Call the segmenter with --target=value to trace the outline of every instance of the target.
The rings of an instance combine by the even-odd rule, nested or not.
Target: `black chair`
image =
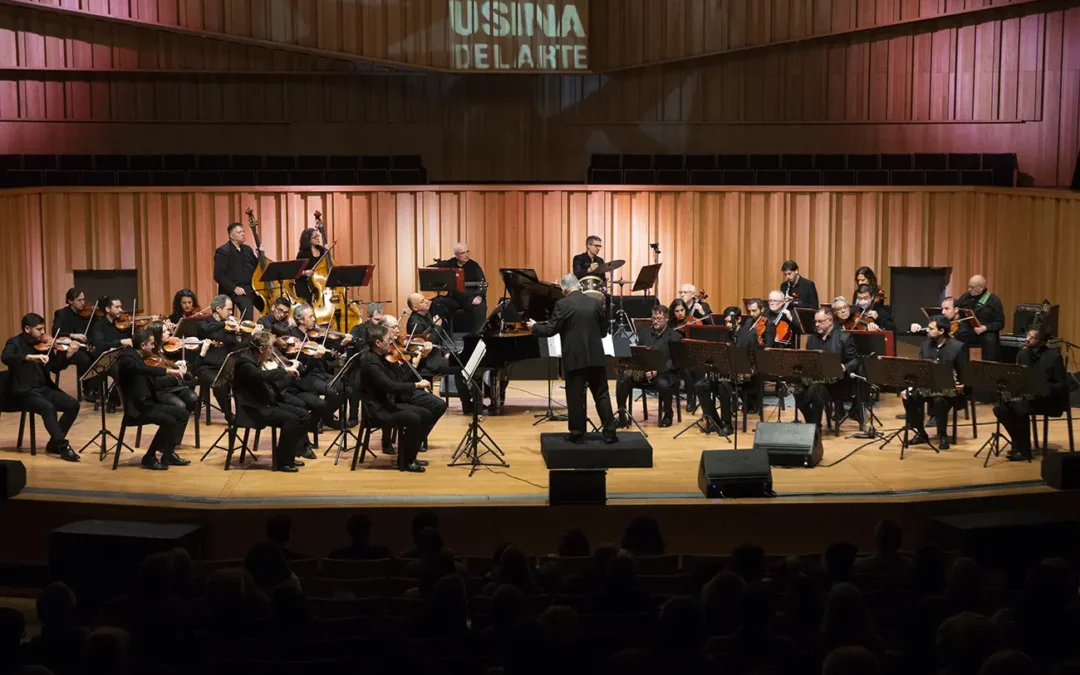
[[[424,168],[421,155],[394,155],[390,157],[390,168],[397,170],[423,170]]]
[[[925,170],[925,177],[926,185],[945,186],[956,186],[960,185],[960,175],[958,171],[952,170]]]
[[[254,170],[234,170],[221,171],[221,177],[222,185],[235,186],[254,186],[257,184]]]
[[[913,170],[913,157],[911,153],[897,154],[883,154],[880,157],[880,168],[887,170]]]
[[[619,155],[613,154],[593,154],[590,158],[590,169],[612,170],[616,170],[620,169],[620,159]]]
[[[625,169],[623,173],[624,179],[624,184],[631,185],[650,185],[655,184],[656,179],[654,170],[632,169]]]
[[[659,185],[689,185],[689,172],[684,169],[661,169],[656,171],[656,183]]]
[[[357,185],[390,185],[389,169],[371,169],[365,168],[357,171]]]
[[[222,172],[217,170],[193,170],[188,172],[189,185],[204,186],[220,186],[222,183]]]
[[[1048,446],[1048,437],[1050,418],[1054,417],[1056,421],[1066,421],[1069,441],[1069,452],[1075,452],[1075,448],[1073,426],[1072,409],[1071,405],[1067,405],[1063,413],[1056,415],[1042,415],[1043,433],[1041,448],[1045,453]],[[1040,448],[1038,429],[1038,419],[1039,415],[1033,414],[1031,418],[1033,437],[1033,448]]]
[[[117,172],[112,170],[85,170],[79,172],[79,184],[83,186],[113,186],[117,185]]]
[[[31,456],[36,456],[36,416],[9,401],[6,394],[7,390],[7,382],[9,374],[6,370],[0,372],[0,414],[5,413],[19,413],[21,415],[16,447],[20,449],[23,447],[24,435],[27,420],[29,417],[30,437],[30,446]]]
[[[58,158],[58,165],[61,170],[75,170],[77,171],[94,169],[94,157],[91,155],[60,155]]]
[[[721,154],[717,156],[717,168],[724,171],[731,170],[745,170],[749,168],[749,159],[747,155],[725,154]]]
[[[55,170],[59,168],[59,163],[56,155],[34,154],[28,154],[23,157],[23,168],[27,170],[37,170],[41,171],[50,170]]]
[[[847,156],[842,154],[818,154],[813,156],[813,168],[824,171],[842,171],[847,170]]]
[[[961,184],[967,186],[994,186],[994,172],[989,170],[960,170],[960,176]]]
[[[288,185],[289,174],[289,170],[278,170],[264,169],[256,172],[256,180],[258,185],[274,185],[279,186]]]
[[[79,185],[80,177],[80,172],[77,170],[46,170],[44,173],[44,181],[46,186],[75,186]]]
[[[932,170],[939,171],[948,169],[948,156],[944,153],[915,153],[913,156],[913,163],[912,168],[930,171]]]
[[[272,444],[272,458],[274,455],[273,450],[278,443],[277,428],[258,424],[245,412],[243,407],[235,404],[234,423],[227,430],[229,441],[224,469],[230,471],[233,454],[235,450],[240,431],[243,430],[243,436],[240,440],[240,452],[239,463],[243,464],[245,460],[245,454],[249,454],[257,461],[256,451],[258,448],[261,432],[267,428],[271,428]],[[278,471],[277,463],[272,459],[271,471]],[[252,431],[255,432],[252,445],[247,445]]]
[[[197,169],[207,171],[220,171],[232,169],[231,162],[231,156],[222,154],[216,154],[214,155],[200,155],[196,157],[196,161]]]
[[[0,172],[7,170],[19,170],[23,168],[23,156],[15,154],[0,154]]]
[[[355,169],[326,169],[324,173],[325,180],[327,185],[355,185],[357,180]]]
[[[42,170],[30,169],[8,169],[5,174],[4,186],[9,187],[40,187],[44,185],[44,173]]]
[[[755,185],[755,171],[751,170],[723,170],[723,181],[725,185]]]
[[[818,170],[791,170],[789,173],[789,185],[812,186],[822,184],[822,172]]]
[[[976,153],[949,153],[947,157],[949,169],[953,169],[961,171],[970,170],[980,170],[982,167],[982,156]]]
[[[859,171],[870,171],[880,169],[880,156],[873,154],[848,154],[847,159],[846,168],[850,170]]]
[[[297,157],[297,165],[299,170],[323,170],[328,168],[328,159],[326,155],[301,155]]]
[[[781,168],[791,171],[796,170],[811,170],[815,168],[814,163],[814,156],[807,154],[786,154],[781,156]]]
[[[122,447],[127,448],[134,454],[133,448],[124,443],[124,439],[127,428],[132,427],[136,428],[138,434],[141,434],[141,426],[146,423],[138,421],[138,412],[134,407],[129,405],[127,398],[120,391],[121,407],[123,411],[120,430],[117,436],[117,441],[112,449],[114,455],[112,470],[117,470]],[[110,450],[108,445],[104,445],[99,455],[99,461],[103,461]]]
[[[615,185],[622,184],[623,176],[622,170],[618,169],[607,169],[589,168],[588,182],[591,184],[610,185]]]
[[[163,169],[163,155],[132,155],[129,159],[129,166],[131,170],[142,171],[153,171]]]
[[[890,176],[888,171],[882,170],[858,170],[856,173],[856,180],[858,185],[870,185],[874,186],[889,185],[890,181]]]
[[[187,171],[181,170],[160,170],[152,172],[152,182],[154,186],[187,186]]]
[[[361,156],[361,166],[363,169],[374,170],[388,170],[392,168],[391,156],[380,155],[378,156]]]
[[[267,155],[264,160],[266,170],[275,171],[288,171],[296,168],[296,157],[289,155]]]
[[[824,170],[822,173],[822,182],[824,185],[845,186],[856,185],[856,172],[852,170]]]
[[[748,168],[756,170],[779,170],[781,167],[780,155],[770,154],[753,154],[748,156]]]
[[[153,184],[152,177],[152,172],[149,170],[122,170],[117,172],[117,184],[120,186],[150,186]]]
[[[165,155],[163,158],[163,168],[166,170],[185,171],[194,170],[198,168],[196,156],[192,154],[180,154],[176,155]]]
[[[692,154],[685,157],[685,167],[691,171],[705,171],[717,169],[717,159],[715,155],[703,154]]]
[[[355,170],[361,168],[360,157],[355,155],[330,155],[328,159],[328,169],[340,169],[344,170],[349,169]]]
[[[647,421],[649,417],[647,402],[648,398],[647,393],[656,393],[656,387],[654,383],[634,384],[634,389],[638,389],[642,392],[638,398],[641,402],[642,410],[642,417],[643,421]],[[673,392],[673,406],[677,423],[682,423],[682,382],[677,382]],[[628,413],[633,417],[633,408],[634,398],[631,390],[631,394],[628,400]]]
[[[651,155],[635,154],[625,154],[621,156],[621,167],[625,170],[650,170],[653,168]]]
[[[966,397],[964,408],[965,418],[970,420],[972,425],[973,439],[978,439],[978,428],[976,403],[974,397],[969,392]],[[957,443],[958,408],[951,405],[952,415],[952,428],[951,441],[953,444]]]
[[[363,401],[361,401],[361,416],[358,434],[360,439],[359,447],[354,453],[351,466],[352,471],[356,470],[358,463],[364,463],[367,453],[370,453],[373,460],[377,457],[370,449],[370,440],[372,431],[380,427],[375,426],[371,420],[371,416],[366,412],[366,407]],[[340,457],[341,451],[339,448],[338,457]],[[337,464],[337,458],[334,463]]]
[[[415,169],[393,169],[389,171],[391,184],[396,185],[422,185],[427,183],[425,170],[421,168]]]
[[[289,172],[290,183],[293,185],[303,185],[308,186],[325,184],[323,170],[319,169],[297,169]]]
[[[925,173],[920,170],[890,170],[890,184],[896,186],[921,186],[926,184]]]
[[[724,172],[719,170],[690,170],[690,183],[693,185],[723,185],[723,176]]]
[[[254,172],[265,168],[265,158],[261,155],[233,155],[231,158],[231,168],[236,171],[249,171]]]
[[[672,154],[657,154],[653,156],[653,168],[657,170],[683,170],[685,168],[685,156]]]
[[[757,185],[787,185],[789,181],[788,173],[786,170],[774,169],[764,169],[755,171],[755,181]]]

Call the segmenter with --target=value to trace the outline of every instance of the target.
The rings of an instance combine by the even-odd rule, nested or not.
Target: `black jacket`
[[[223,346],[212,345],[201,361],[201,365],[216,368],[220,367],[229,353],[241,348],[241,341],[237,333],[230,332],[225,330],[225,323],[211,317],[199,323],[199,338],[212,340],[219,343]]]
[[[759,341],[756,327],[755,326],[757,320],[747,316],[735,334],[735,346],[741,348],[759,349],[764,347],[769,348],[774,347],[775,331],[775,325],[766,319],[761,320],[766,326],[764,334],[762,337],[763,345]]]
[[[879,315],[876,319],[864,319],[868,322],[877,324],[882,331],[891,331],[895,330],[895,322],[892,315],[891,307],[879,304],[872,309]],[[852,311],[858,311],[858,308],[853,306]]]
[[[1047,379],[1049,386],[1049,396],[1045,400],[1044,405],[1048,406],[1047,414],[1054,415],[1060,415],[1069,404],[1069,396],[1068,377],[1062,356],[1059,350],[1049,348],[1044,345],[1040,350],[1033,350],[1026,347],[1019,352],[1017,359],[1017,363],[1033,369],[1043,374]]]
[[[287,380],[290,376],[281,367],[271,370],[266,370],[261,367],[252,354],[244,352],[235,358],[232,383],[233,393],[239,406],[254,410],[269,408],[278,402],[280,389],[285,386]]]
[[[572,261],[572,272],[579,279],[595,274],[588,271],[589,266],[594,262],[600,264],[604,263],[603,257],[598,256],[592,257],[587,252],[576,255]],[[604,277],[606,281],[606,275]]]
[[[123,395],[126,408],[130,406],[138,411],[144,411],[152,407],[156,402],[154,379],[168,374],[164,368],[146,365],[139,351],[133,348],[125,348],[118,359],[118,384]]]
[[[858,372],[860,362],[858,349],[847,332],[835,325],[825,340],[819,335],[815,334],[808,337],[806,343],[806,350],[818,350],[827,353],[836,353],[841,354],[845,379],[849,373]]]
[[[101,319],[94,322],[92,331],[88,337],[92,345],[97,349],[101,351],[121,347],[121,340],[133,337],[130,331],[119,331],[114,324],[106,319]]]
[[[59,388],[48,374],[62,371],[67,365],[67,357],[65,353],[54,350],[50,356],[49,365],[26,361],[26,356],[40,354],[27,341],[23,334],[21,333],[7,340],[0,359],[8,367],[7,391],[3,393],[11,404],[17,403],[15,398],[26,395],[33,389],[42,387],[52,389]]]
[[[956,300],[955,306],[973,311],[979,323],[987,328],[987,332],[995,332],[1000,333],[1005,324],[1005,317],[1002,303],[996,295],[986,291],[983,296],[977,298],[965,293]],[[970,320],[964,323],[971,324]]]
[[[236,287],[243,288],[248,295],[253,295],[251,280],[257,266],[257,258],[255,252],[249,245],[244,244],[239,250],[229,241],[215,249],[214,260],[214,279],[218,285],[218,293],[232,296]]]
[[[657,334],[654,328],[650,327],[642,332],[641,336],[640,345],[655,350],[661,351],[665,356],[665,364],[661,372],[670,372],[674,371],[674,367],[671,355],[671,344],[682,341],[682,334],[676,330],[671,325],[667,325],[662,333]]]
[[[463,265],[459,265],[456,259],[443,260],[435,266],[440,268],[453,269],[461,269],[463,273],[463,281],[468,282],[482,282],[486,280],[482,267],[476,261],[471,259]],[[466,287],[463,292],[453,291],[448,293],[449,297],[465,308],[470,307],[474,297],[478,296],[482,298],[486,297],[486,290],[478,287]]]
[[[819,309],[819,303],[817,290],[814,282],[804,277],[800,276],[798,280],[794,285],[790,284],[786,281],[781,285],[781,290],[787,294],[797,294],[797,299],[792,303],[790,307],[795,308]]]
[[[401,381],[396,370],[398,366],[390,363],[373,351],[369,351],[360,358],[360,396],[366,411],[378,420],[382,412],[396,410],[399,403],[416,389],[414,383]]]
[[[556,302],[550,321],[535,324],[532,330],[534,335],[539,338],[545,338],[560,335],[564,367],[567,372],[590,367],[604,367],[606,363],[602,340],[607,333],[606,317],[601,303],[585,295],[578,290]]]
[[[77,314],[68,304],[54,311],[51,333],[60,337],[66,337],[72,334],[85,334],[89,340],[91,333],[91,329],[93,324],[98,322],[91,319],[84,319]]]

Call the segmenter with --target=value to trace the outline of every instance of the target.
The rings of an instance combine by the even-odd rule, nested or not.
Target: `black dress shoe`
[[[696,401],[692,401],[688,400],[686,404],[686,409],[689,414],[694,414],[698,409],[698,405]]]
[[[908,445],[916,445],[925,444],[929,443],[929,439],[926,433],[921,431],[916,433],[910,441]]]
[[[355,417],[350,417],[347,421],[347,428],[353,428],[359,426],[359,419]]]
[[[405,472],[421,473],[425,472],[425,468],[417,462],[415,461],[403,466],[399,466],[399,470]]]
[[[605,444],[614,444],[619,442],[618,435],[613,432],[611,433],[604,433],[603,439]]]
[[[278,470],[280,472],[293,473],[297,473],[299,470],[296,465],[285,465],[279,467]]]
[[[938,448],[941,450],[946,450],[950,448],[950,444],[949,440],[947,436],[940,436],[938,439]]]
[[[154,454],[146,454],[141,461],[141,466],[146,469],[150,470],[159,471],[168,469],[168,465],[161,462],[158,459]]]
[[[585,440],[584,435],[574,434],[568,434],[563,437],[564,441],[575,444],[584,444]]]
[[[184,459],[179,456],[174,452],[166,454],[161,457],[168,466],[186,466],[191,464],[190,460]]]
[[[417,460],[414,462],[422,467],[427,467],[430,463],[426,460]]]
[[[1006,456],[1006,460],[1013,462],[1022,462],[1026,461],[1029,462],[1033,459],[1030,455],[1026,455],[1021,453],[1013,452],[1009,452]]]
[[[302,460],[294,458],[293,466],[302,467],[304,466],[304,462]]]
[[[310,445],[307,445],[300,454],[299,457],[309,460],[315,460],[317,457]]]
[[[629,416],[625,413],[617,414],[615,421],[615,425],[617,429],[625,429],[630,428],[631,424]]]
[[[59,446],[58,452],[61,459],[70,462],[77,462],[81,461],[81,457],[75,452],[67,441],[63,441]]]
[[[106,406],[106,414],[115,414],[117,411],[117,406],[114,402],[109,402]]]
[[[383,446],[381,449],[382,454],[391,456],[396,455],[396,449],[392,446]]]
[[[668,414],[662,414],[658,423],[658,427],[672,427],[672,415]]]

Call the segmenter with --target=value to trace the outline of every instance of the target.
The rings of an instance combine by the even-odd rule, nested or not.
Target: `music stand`
[[[685,340],[672,345],[672,359],[677,369],[701,372],[705,378],[712,374],[717,379],[730,382],[732,386],[732,411],[737,417],[738,403],[738,393],[737,382],[743,377],[752,377],[753,371],[748,348],[736,348],[732,344],[693,340]],[[731,438],[716,426],[715,422],[703,414],[699,419],[675,435],[676,439],[691,428],[702,428],[707,435],[712,429],[731,443]],[[738,428],[737,420],[732,420],[734,435],[733,447],[737,448]]]
[[[464,291],[464,286],[458,287],[459,281],[463,281],[463,276],[459,275],[455,269],[434,267],[434,268],[418,268],[419,291],[441,292]]]
[[[657,280],[662,263],[646,265],[640,269],[631,292],[643,291],[647,296]]]
[[[483,398],[482,386],[476,382],[475,378],[481,362],[487,350],[485,342],[481,339],[477,343],[462,373],[467,384],[473,392],[472,419],[469,426],[454,452],[448,466],[452,467],[466,464],[470,466],[469,478],[473,476],[477,469],[482,466],[500,466],[508,469],[509,465],[504,458],[504,453],[487,431],[482,427],[479,412]],[[482,458],[486,455],[492,455],[494,459],[493,463],[485,463]]]
[[[279,292],[279,296],[285,296],[283,283],[287,280],[294,281],[300,277],[308,263],[308,259],[302,258],[300,259],[276,261],[267,264],[261,278],[261,282],[268,282],[272,283],[277,282]]]
[[[911,358],[879,356],[865,361],[868,381],[880,387],[895,386],[900,391],[942,392],[955,391],[956,381],[953,376],[953,364]],[[896,438],[900,438],[901,445],[900,460],[904,459],[906,449],[910,446],[909,433],[915,430],[905,415],[905,425],[882,438],[881,449]],[[930,441],[928,433],[926,444],[937,453],[941,451]]]
[[[1049,385],[1045,377],[1026,366],[1021,365],[984,361],[968,361],[960,366],[959,382],[968,387],[982,391],[996,391],[995,405],[1003,405],[1017,398],[1037,398],[1049,395]],[[991,456],[999,456],[1005,445],[1012,443],[1001,432],[999,419],[995,431],[974,456],[978,457],[984,450],[988,451],[984,461],[984,469],[987,465]]]
[[[538,343],[541,357],[546,360],[547,382],[547,408],[545,412],[534,416],[537,420],[533,423],[534,427],[546,421],[568,421],[568,415],[555,412],[552,394],[553,383],[552,368],[553,363],[557,364],[557,368],[561,369],[561,340],[559,335],[544,339],[538,339]]]
[[[339,410],[339,432],[324,452],[324,457],[336,446],[338,447],[334,464],[338,464],[342,452],[347,451],[350,438],[356,441],[356,452],[369,452],[362,445],[358,434],[351,431],[347,425],[347,416],[348,396],[342,395]],[[333,389],[339,382],[343,382],[344,375],[350,371],[353,365],[361,355],[358,351],[349,357],[340,369],[327,384],[328,389]]]
[[[841,354],[779,348],[768,348],[755,351],[755,359],[758,373],[767,378],[774,378],[786,383],[787,380],[809,380],[813,382],[834,383],[843,377],[842,360]],[[798,408],[796,404],[794,421],[798,423]]]
[[[78,450],[79,455],[83,453],[85,449],[96,442],[100,442],[101,447],[99,461],[103,461],[108,451],[107,439],[111,439],[117,441],[116,452],[119,453],[121,446],[125,447],[134,452],[132,448],[123,442],[112,432],[107,428],[106,419],[106,405],[107,391],[106,382],[108,373],[116,364],[124,348],[113,348],[100,354],[79,379],[81,387],[85,388],[90,380],[94,378],[100,378],[98,383],[99,389],[101,428],[88,442]]]
[[[655,371],[659,374],[664,371],[667,359],[662,351],[643,346],[632,345],[628,356],[622,355],[617,352],[615,356],[609,358],[609,364],[613,366],[617,374],[617,381],[629,376],[630,371],[637,371],[642,373],[650,371]],[[621,404],[616,413],[618,419],[628,419],[645,438],[649,436],[637,421]],[[632,397],[633,385],[631,391],[630,397]]]
[[[688,339],[719,343],[734,343],[734,337],[732,331],[725,326],[721,325],[693,325],[688,328],[686,332],[686,338]]]
[[[349,295],[349,289],[355,287],[367,287],[370,283],[375,265],[371,264],[361,265],[336,265],[331,269],[326,282],[326,288],[344,288],[344,300],[343,307],[347,308],[343,312],[344,328],[342,332],[347,333],[351,330],[348,324],[349,318],[348,308],[350,304]]]
[[[228,423],[226,428],[204,454],[199,461],[204,461],[209,454],[215,449],[222,449],[227,451],[227,466],[231,459],[234,449],[236,437],[236,415],[240,404],[234,400],[233,423]],[[235,364],[239,354],[246,349],[241,348],[227,354],[214,379],[211,383],[211,390],[224,386],[231,386]],[[241,460],[245,450],[255,458],[256,452],[242,443]],[[227,434],[230,438],[228,447],[218,445]]]
[[[193,337],[199,338],[199,328],[200,320],[187,317],[182,317],[177,324],[175,329],[173,335],[180,338]]]

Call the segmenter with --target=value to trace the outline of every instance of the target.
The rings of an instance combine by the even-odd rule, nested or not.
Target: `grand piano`
[[[501,410],[505,401],[505,392],[513,365],[526,360],[542,358],[538,340],[524,323],[530,319],[540,322],[548,319],[554,310],[555,303],[566,295],[559,284],[541,281],[537,277],[535,270],[526,268],[501,268],[499,272],[505,287],[505,294],[490,314],[479,336],[465,335],[461,359],[463,363],[467,363],[480,339],[484,340],[487,350],[480,364],[481,368],[491,371],[491,384],[499,383],[492,391],[492,404],[489,409],[497,412]]]

